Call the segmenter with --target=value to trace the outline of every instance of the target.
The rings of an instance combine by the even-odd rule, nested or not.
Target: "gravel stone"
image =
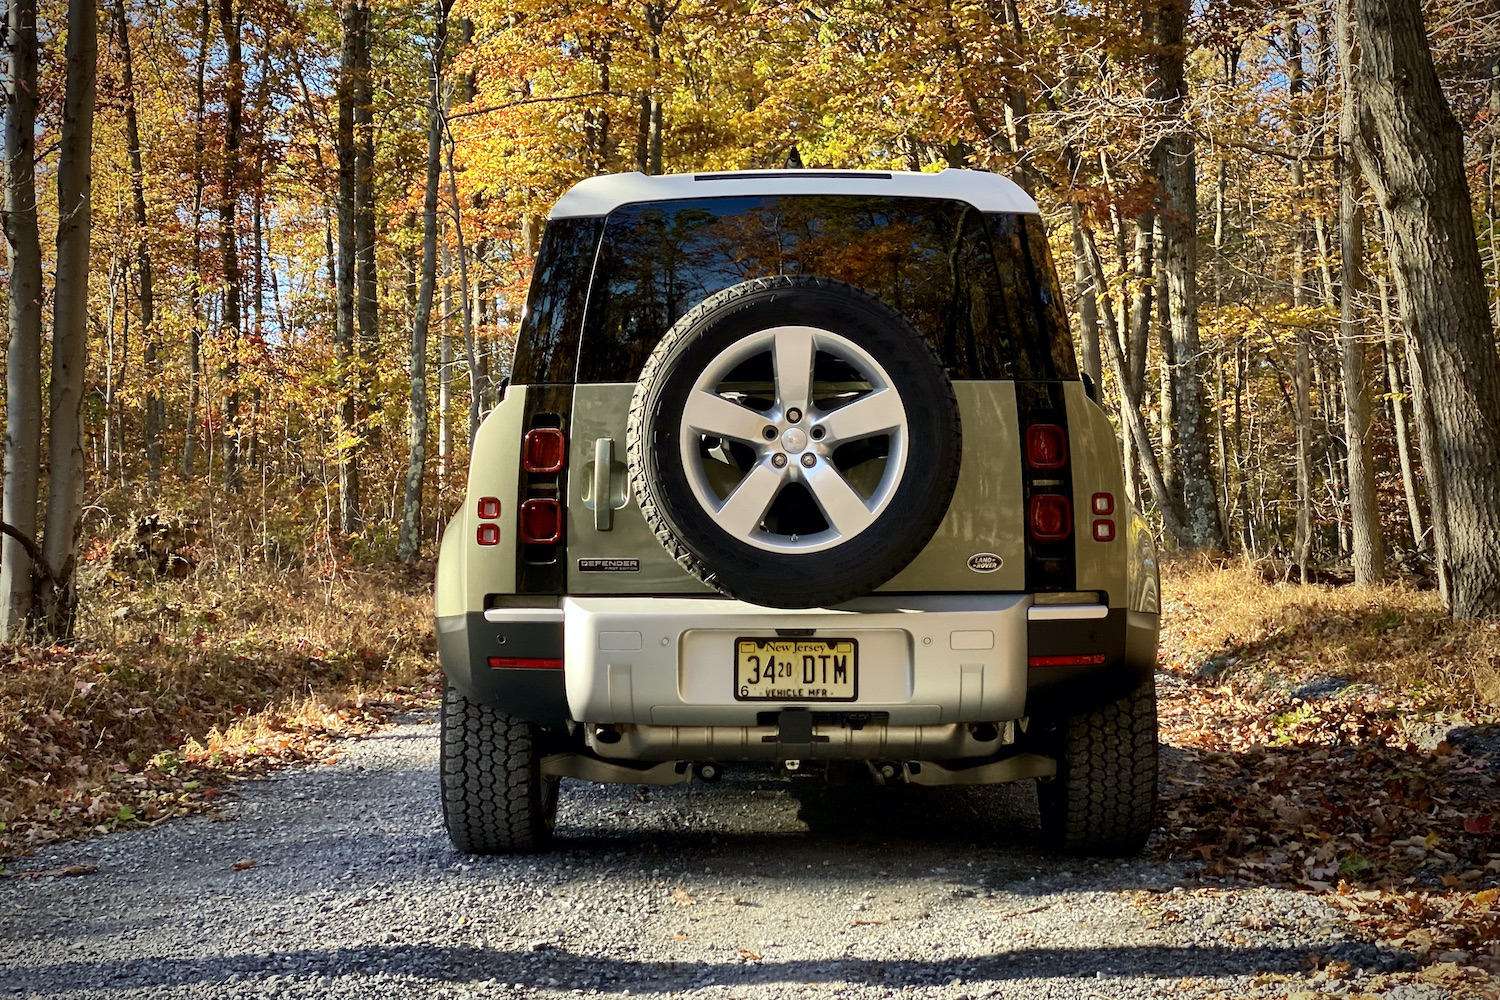
[[[1265,974],[1295,974],[1319,955],[1371,971],[1403,967],[1405,956],[1358,941],[1321,898],[1288,890],[1234,887],[1201,878],[1201,867],[1136,860],[1096,864],[1052,855],[1037,827],[1035,788],[928,789],[898,786],[839,788],[732,767],[722,782],[647,789],[564,782],[552,854],[474,859],[455,852],[440,825],[437,782],[437,723],[423,715],[353,744],[337,764],[286,771],[235,787],[221,813],[49,848],[10,866],[15,874],[95,863],[98,873],[74,878],[0,878],[0,996],[35,998],[325,998],[359,1000],[592,996],[756,1000],[826,997],[915,1000],[1271,996],[1287,987]]]

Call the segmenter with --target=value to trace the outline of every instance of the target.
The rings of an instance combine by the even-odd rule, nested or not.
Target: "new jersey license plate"
[[[740,638],[735,641],[735,695],[738,700],[854,701],[857,696],[857,641],[853,639],[820,640]]]

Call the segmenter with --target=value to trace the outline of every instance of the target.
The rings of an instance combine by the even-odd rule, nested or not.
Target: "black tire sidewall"
[[[904,317],[879,300],[851,286],[816,278],[763,279],[718,294],[685,318],[661,345],[643,377],[644,400],[632,415],[643,423],[630,457],[673,539],[689,552],[699,576],[725,593],[761,604],[786,607],[810,607],[852,599],[886,582],[909,563],[930,539],[950,503],[961,457],[961,429],[952,383],[929,345]],[[849,540],[813,554],[774,553],[731,535],[697,502],[680,459],[681,418],[694,383],[711,362],[745,337],[778,326],[804,326],[828,330],[854,340],[883,367],[906,408],[908,435],[906,466],[896,492],[874,523]]]

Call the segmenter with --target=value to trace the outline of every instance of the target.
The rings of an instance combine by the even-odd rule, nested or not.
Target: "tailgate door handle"
[[[596,531],[611,531],[613,526],[612,485],[612,470],[614,454],[614,440],[608,437],[596,439],[594,451],[594,470],[592,488],[594,503],[594,516]]]

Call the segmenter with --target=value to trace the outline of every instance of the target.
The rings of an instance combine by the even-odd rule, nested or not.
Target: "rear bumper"
[[[528,721],[559,729],[569,722],[664,727],[765,727],[784,708],[874,715],[887,727],[927,727],[1080,714],[1124,696],[1155,669],[1158,616],[1096,606],[1067,609],[1033,608],[1031,595],[994,594],[911,597],[871,596],[833,610],[786,611],[719,599],[602,597],[565,598],[554,608],[500,608],[437,619],[441,665],[452,683],[471,698]],[[734,697],[733,641],[740,637],[778,637],[793,629],[799,638],[858,636],[861,650],[859,697],[854,702],[740,701]],[[1028,657],[1099,656],[1099,664],[1028,667]],[[562,669],[494,667],[494,662],[563,661]]]
[[[1012,719],[1022,714],[1025,702],[1026,608],[1031,599],[1023,595],[948,595],[940,597],[867,597],[835,609],[791,611],[716,599],[578,597],[565,599],[565,674],[570,717],[580,722],[672,726],[753,727],[767,714],[790,708],[883,714],[893,726],[917,726]],[[734,643],[737,638],[779,638],[793,631],[798,638],[854,638],[859,645],[857,698],[852,702],[737,700],[734,684]]]

